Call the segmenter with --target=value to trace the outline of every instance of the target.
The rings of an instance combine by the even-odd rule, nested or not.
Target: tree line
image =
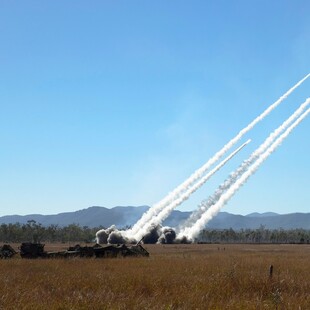
[[[36,243],[45,242],[55,243],[59,242],[63,243],[78,242],[94,242],[96,232],[103,227],[91,228],[87,226],[82,227],[76,224],[71,224],[67,226],[63,226],[53,225],[45,226],[33,220],[31,220],[24,224],[17,223],[13,224],[0,224],[0,242],[5,243],[11,243],[32,242]]]
[[[95,236],[97,231],[105,227],[102,226],[93,228],[86,226],[82,227],[76,224],[71,224],[67,226],[63,226],[53,225],[45,226],[33,220],[31,220],[24,224],[17,223],[13,224],[0,224],[0,243],[40,242],[59,243],[83,242],[88,243],[95,242]],[[198,242],[207,243],[302,243],[310,244],[310,230],[300,229],[291,229],[287,230],[281,229],[266,229],[263,225],[257,229],[243,229],[239,230],[227,229],[206,229],[202,231],[197,239]]]
[[[266,229],[263,225],[256,229],[249,229],[233,230],[232,228],[219,230],[213,229],[206,229],[201,232],[198,238],[198,242],[215,243],[270,243],[298,243],[303,244],[305,243],[310,244],[310,230],[302,229],[290,229],[286,230],[282,229]]]

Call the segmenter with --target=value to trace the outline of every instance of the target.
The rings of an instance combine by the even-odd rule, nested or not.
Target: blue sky
[[[77,210],[94,205],[109,207],[120,205],[151,205],[159,201],[205,162],[241,129],[310,71],[310,1],[59,1],[0,1],[0,171],[0,215],[37,213],[48,214]],[[306,119],[237,194],[222,211],[242,214],[270,211],[281,213],[310,212],[309,181],[310,119]],[[202,199],[207,198],[227,175],[244,159],[310,95],[310,78],[266,119],[255,127],[244,139],[252,138],[253,142],[178,209],[193,210]]]

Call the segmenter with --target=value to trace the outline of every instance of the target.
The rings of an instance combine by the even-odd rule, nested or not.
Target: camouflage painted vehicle
[[[1,246],[0,251],[0,257],[1,259],[5,259],[13,257],[13,256],[18,253],[9,245],[7,244],[3,244],[5,245]]]
[[[139,243],[135,245],[133,245],[128,249],[131,251],[131,255],[134,256],[142,256],[149,257],[149,252]]]
[[[76,247],[72,248],[67,249],[69,250],[52,252],[47,252],[44,250],[45,244],[37,243],[22,243],[19,249],[20,249],[20,256],[23,258],[61,258],[74,257],[81,256],[81,253],[80,248]]]
[[[107,258],[121,257],[136,256],[144,256],[148,257],[149,254],[140,244],[136,245],[128,246],[124,244],[113,244],[102,246],[98,244],[93,245],[95,246],[87,247],[88,246],[83,247],[78,245],[71,247],[66,251],[67,255],[72,256],[74,255],[80,257],[86,257]]]
[[[44,244],[36,243],[22,243],[20,247],[20,254],[22,258],[63,258],[76,257],[89,258],[93,257],[100,258],[125,257],[132,256],[143,256],[148,257],[149,253],[139,244],[128,246],[124,244],[116,245],[109,245],[103,246],[96,244],[93,246],[85,246],[75,245],[74,247],[70,247],[64,251],[52,252],[48,252],[44,251]]]
[[[47,257],[50,258],[60,258],[77,257],[81,257],[86,258],[93,257],[95,256],[93,247],[89,247],[87,246],[83,247],[78,244],[73,247],[69,247],[68,249],[64,251],[54,252],[47,252]]]
[[[94,247],[95,256],[98,257],[118,257],[139,256],[144,256],[148,257],[150,255],[149,254],[140,244],[136,245],[128,246],[124,244],[114,245],[112,244],[110,245],[103,246],[97,245]]]
[[[143,237],[141,240],[134,245],[116,244],[110,244],[103,246],[102,247],[99,243],[94,246],[94,250],[96,257],[121,257],[136,256],[134,257],[140,256],[149,257],[149,253],[148,252],[141,244],[143,240]]]
[[[23,258],[27,258],[32,259],[30,258],[46,257],[47,255],[48,254],[44,251],[44,247],[45,245],[40,243],[36,243],[26,242],[27,243],[22,243],[20,247],[19,248],[20,252],[20,256]]]
[[[69,247],[67,251],[68,252],[73,252],[77,253],[79,257],[93,257],[95,255],[94,252],[94,246],[85,246],[83,247],[78,244],[73,247]]]

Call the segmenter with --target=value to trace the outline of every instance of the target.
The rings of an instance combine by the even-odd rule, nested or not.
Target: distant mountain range
[[[145,206],[134,207],[132,206],[122,207],[120,206],[109,209],[104,207],[94,206],[79,211],[62,213],[54,215],[48,215],[32,214],[23,216],[15,215],[4,216],[0,217],[0,224],[19,223],[23,224],[30,220],[34,220],[44,226],[48,226],[52,224],[56,224],[60,226],[66,226],[74,223],[81,226],[96,227],[101,226],[108,227],[114,224],[119,228],[123,228],[127,226],[132,225],[136,222],[149,207]],[[310,213],[295,213],[282,215],[270,212],[264,213],[252,213],[245,216],[232,214],[225,212],[221,212],[208,223],[207,228],[218,229],[226,229],[231,228],[237,230],[249,228],[254,229],[258,228],[262,225],[269,229],[290,229],[299,228],[310,229]],[[183,212],[175,210],[164,223],[164,225],[175,227],[189,216],[191,212]]]

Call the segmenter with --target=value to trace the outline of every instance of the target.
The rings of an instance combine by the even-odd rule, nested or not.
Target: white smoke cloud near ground
[[[161,224],[170,214],[174,209],[186,200],[196,191],[204,184],[220,169],[231,159],[247,145],[252,141],[250,139],[233,152],[227,157],[208,173],[198,181],[192,186],[188,188],[186,192],[185,192],[177,199],[163,209],[148,222],[134,235],[134,239],[138,240],[142,238],[149,230],[151,226],[157,226]]]
[[[213,205],[218,201],[221,196],[237,179],[240,176],[247,170],[272,143],[298,116],[300,116],[310,103],[310,98],[306,98],[308,99],[303,103],[300,106],[296,111],[275,130],[271,133],[265,141],[252,153],[250,157],[241,164],[218,188],[209,198],[201,203],[197,210],[193,212],[189,218],[177,229],[181,234],[185,227],[189,227],[193,225],[201,216],[205,212]]]
[[[115,225],[112,225],[112,226],[106,229],[102,229],[98,231],[97,230],[96,237],[96,243],[103,244],[109,243],[108,242],[108,238],[111,233],[116,230],[116,229]]]
[[[172,203],[190,186],[200,178],[201,178],[206,171],[215,163],[234,145],[248,132],[259,122],[262,120],[278,106],[297,88],[310,76],[310,73],[298,82],[276,101],[272,104],[262,113],[244,128],[219,151],[211,158],[200,168],[197,170],[187,179],[171,192],[158,203],[152,206],[131,229],[124,232],[127,237],[131,237],[135,235],[141,228],[168,205]]]
[[[221,196],[217,203],[216,203],[208,209],[192,227],[187,227],[183,232],[183,236],[191,240],[198,236],[199,233],[205,226],[220,210],[239,189],[243,185],[246,183],[249,177],[253,175],[264,161],[273,153],[296,127],[307,117],[310,112],[310,109],[307,109],[291,126],[287,128],[283,134],[278,138],[272,144],[249,168],[246,172],[242,174],[240,178]],[[181,235],[177,237],[181,238]]]

